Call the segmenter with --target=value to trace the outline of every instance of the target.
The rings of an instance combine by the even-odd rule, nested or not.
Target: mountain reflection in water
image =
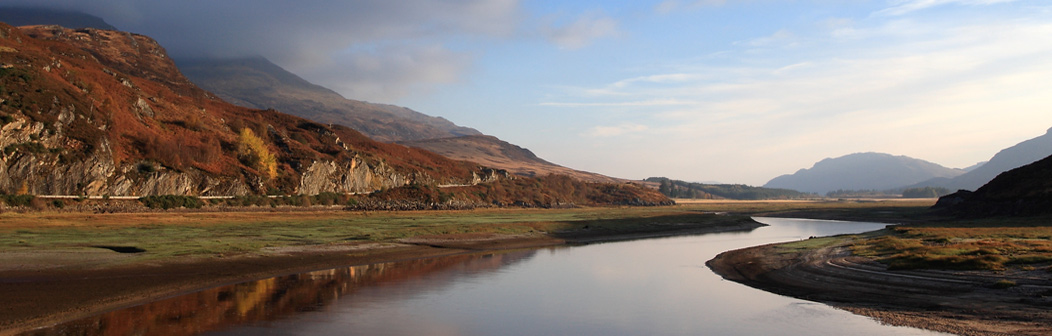
[[[61,324],[50,328],[33,331],[28,335],[194,335],[250,322],[274,320],[301,312],[315,310],[334,303],[343,297],[364,288],[396,283],[428,275],[432,290],[454,280],[452,275],[443,281],[441,273],[456,270],[457,275],[486,273],[533,257],[538,250],[526,250],[497,253],[461,255],[331,269],[266,279],[215,288],[107,313],[94,317]]]

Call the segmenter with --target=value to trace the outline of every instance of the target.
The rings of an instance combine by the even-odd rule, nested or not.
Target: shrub
[[[5,203],[9,206],[17,207],[18,206],[30,206],[36,196],[32,195],[22,194],[20,195],[3,195],[2,198]]]
[[[139,201],[145,206],[152,209],[160,208],[163,209],[169,209],[181,207],[188,208],[200,208],[203,204],[199,197],[191,196],[164,195],[157,196],[147,196],[139,198]]]

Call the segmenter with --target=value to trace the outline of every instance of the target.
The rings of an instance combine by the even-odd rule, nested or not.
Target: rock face
[[[116,31],[92,29],[73,30],[54,26],[32,26],[16,28],[0,24],[0,159],[0,193],[28,193],[42,195],[240,195],[278,192],[287,194],[360,193],[412,184],[473,184],[489,170],[474,163],[450,160],[430,152],[392,144],[378,143],[347,127],[324,125],[271,110],[255,110],[231,105],[196,87],[182,75],[160,45],[148,37]],[[246,131],[260,141],[259,149],[248,151]]]
[[[856,153],[837,158],[824,159],[809,169],[802,169],[791,175],[782,175],[771,180],[762,187],[769,188],[781,188],[822,194],[836,190],[887,190],[915,183],[937,177],[953,177],[964,173],[963,170],[947,168],[937,164],[904,156],[897,156],[881,153]]]

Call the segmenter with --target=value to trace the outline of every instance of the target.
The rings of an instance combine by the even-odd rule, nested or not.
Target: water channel
[[[888,326],[826,305],[777,295],[724,280],[705,267],[705,262],[722,251],[775,242],[880,229],[886,224],[769,218],[755,219],[770,226],[749,231],[608,243],[592,245],[457,256],[325,270],[222,287],[118,311],[33,332],[40,335],[390,335],[896,335],[943,335],[918,329]]]

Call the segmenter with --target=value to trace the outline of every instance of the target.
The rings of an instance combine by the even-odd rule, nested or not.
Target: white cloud
[[[458,80],[470,67],[471,51],[454,51],[451,45],[466,41],[508,37],[517,32],[525,14],[518,0],[316,0],[297,2],[278,0],[192,0],[170,1],[133,0],[93,1],[67,0],[7,0],[12,5],[47,6],[81,11],[101,17],[121,29],[148,35],[158,40],[175,57],[230,57],[263,56],[284,67],[298,72],[307,79],[331,87],[352,98],[388,102],[415,89]],[[375,50],[365,50],[376,45]]]
[[[573,22],[565,25],[559,26],[553,25],[545,28],[545,34],[548,40],[557,45],[563,48],[572,49],[576,49],[584,47],[590,44],[597,39],[615,36],[619,34],[617,21],[612,18],[598,14],[593,13],[582,16]]]
[[[458,82],[472,61],[471,55],[453,52],[440,45],[423,45],[402,44],[381,46],[364,50],[354,49],[334,56],[329,61],[313,63],[309,66],[290,68],[294,73],[298,73],[313,80],[322,85],[352,97],[368,97],[367,100],[383,102],[392,101],[414,92],[426,91],[431,85]]]
[[[591,137],[611,137],[622,136],[628,134],[644,132],[650,129],[648,126],[639,124],[624,123],[616,126],[596,126],[592,128],[587,132],[584,135]]]
[[[634,101],[612,102],[575,103],[553,102],[545,102],[538,104],[541,106],[569,107],[643,107],[666,106],[689,105],[694,105],[699,104],[694,101],[674,99],[652,99],[654,100]]]
[[[1043,83],[1052,75],[1052,44],[1043,43],[1052,33],[1052,25],[1042,20],[1019,20],[963,23],[951,22],[918,22],[895,20],[877,26],[857,28],[853,39],[818,34],[809,37],[807,48],[774,48],[764,53],[745,53],[745,45],[733,55],[741,61],[734,65],[719,67],[695,63],[682,64],[675,72],[626,78],[594,89],[608,94],[570,98],[546,106],[578,109],[612,116],[607,121],[650,119],[645,129],[628,127],[634,123],[592,128],[585,134],[602,138],[613,149],[641,141],[623,136],[644,130],[662,144],[695,144],[682,149],[704,157],[752,157],[769,160],[769,164],[742,167],[734,174],[771,177],[813,164],[814,160],[861,151],[880,151],[917,157],[951,166],[967,166],[1021,140],[1039,135],[1052,124],[1052,89]],[[1019,132],[1019,128],[1034,127],[1034,134]],[[740,153],[732,155],[727,146]],[[702,177],[733,180],[714,176]]]
[[[982,5],[988,5],[1012,2],[1017,0],[896,0],[892,2],[893,6],[879,11],[875,14],[882,15],[902,15],[917,11],[944,5],[954,4],[963,5],[971,5],[975,6]]]

